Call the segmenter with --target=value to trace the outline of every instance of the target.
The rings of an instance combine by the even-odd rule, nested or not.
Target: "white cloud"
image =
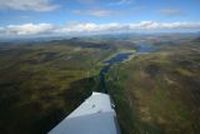
[[[72,12],[78,15],[87,15],[91,16],[100,17],[111,16],[114,12],[114,11],[102,9],[92,9],[88,10],[75,10]]]
[[[124,5],[129,4],[133,2],[133,0],[119,0],[109,3],[109,5]]]
[[[50,24],[44,23],[37,24],[35,25],[31,23],[27,23],[29,24],[17,25],[9,25],[2,29],[1,31],[4,31],[4,34],[9,35],[31,35],[40,34],[49,33],[53,32],[54,28],[54,26]]]
[[[99,0],[77,0],[78,2],[86,4],[93,4],[97,2]]]
[[[118,24],[118,23],[101,24],[89,23],[73,23],[75,24],[71,24],[61,27],[60,27],[59,31],[62,31],[64,33],[82,33],[86,32],[88,33],[92,33],[96,32],[94,33],[104,32],[115,31],[124,29],[124,31],[127,26]]]
[[[102,2],[109,5],[118,5],[129,4],[133,2],[135,0],[75,0],[79,2],[79,3],[86,4],[96,4]]]
[[[60,6],[52,4],[51,5],[50,0],[0,0],[0,8],[3,9],[11,9],[15,10],[28,11],[34,11],[41,12],[50,11],[54,10]]]
[[[172,8],[164,8],[166,9],[162,9],[161,8],[160,13],[167,16],[178,16],[183,15],[183,13],[180,9]]]
[[[200,23],[182,22],[177,22],[169,23],[150,21],[141,21],[143,22],[133,23],[124,24],[116,23],[101,24],[89,23],[78,23],[70,24],[62,27],[61,26],[59,30],[65,33],[68,33],[75,32],[73,33],[80,32],[78,33],[83,32],[99,33],[108,32],[129,32],[146,31],[150,31],[169,30],[200,30]]]
[[[126,32],[134,32],[143,31],[141,32],[155,31],[182,30],[191,30],[195,31],[200,30],[200,23],[184,22],[179,22],[167,23],[151,21],[141,21],[143,22],[133,23],[124,24],[116,23],[101,24],[91,23],[73,23],[65,25],[59,25],[61,26],[56,25],[48,24],[47,23],[33,24],[32,23],[20,25],[9,25],[4,27],[0,27],[0,36],[10,36],[8,35],[16,36],[37,35],[55,35],[76,34],[92,34],[105,33]]]

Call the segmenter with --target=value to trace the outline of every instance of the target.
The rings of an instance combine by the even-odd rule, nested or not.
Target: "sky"
[[[200,0],[0,0],[0,36],[7,37],[46,35],[67,35],[78,34],[82,35],[87,34],[131,32],[193,32],[200,30]]]

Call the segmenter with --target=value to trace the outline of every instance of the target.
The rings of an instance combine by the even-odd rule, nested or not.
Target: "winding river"
[[[119,53],[115,55],[115,56],[108,60],[104,61],[105,66],[102,68],[99,74],[100,83],[102,90],[102,92],[107,93],[108,93],[105,82],[105,76],[111,67],[112,66],[115,64],[120,63],[129,58],[129,56],[133,54],[132,52],[125,52],[127,53],[123,52],[125,53]]]
[[[101,91],[105,93],[108,93],[106,86],[105,77],[109,70],[113,65],[118,64],[128,59],[132,55],[136,55],[145,54],[151,52],[152,52],[156,49],[155,48],[153,45],[141,43],[136,46],[136,52],[125,52],[117,53],[116,55],[105,61],[104,60],[105,67],[104,65],[99,74],[100,84],[102,89]]]

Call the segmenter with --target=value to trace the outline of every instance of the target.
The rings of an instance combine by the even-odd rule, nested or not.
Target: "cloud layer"
[[[88,10],[75,10],[72,12],[78,15],[82,15],[85,16],[86,15],[90,16],[101,17],[110,16],[114,14],[114,11],[103,9],[92,9]]]
[[[132,0],[117,0],[108,4],[111,5],[123,5],[126,4],[124,5],[132,3],[134,1]]]
[[[10,35],[28,35],[43,34],[50,32],[52,32],[54,30],[54,26],[50,24],[44,23],[36,24],[28,23],[30,24],[16,25],[9,25],[5,27],[1,28],[0,27],[0,32],[1,34]]]
[[[174,8],[163,8],[165,9],[161,9],[160,12],[162,14],[168,16],[179,16],[183,15],[183,12],[181,10]]]
[[[60,6],[52,4],[51,5],[50,0],[0,0],[0,8],[3,9],[11,9],[25,11],[35,11],[40,12],[51,11],[59,7]]]
[[[150,21],[141,21],[143,22],[133,23],[124,24],[116,23],[101,24],[89,23],[73,23],[65,25],[56,25],[45,23],[36,24],[28,23],[30,24],[16,25],[9,25],[4,27],[0,27],[0,36],[16,36],[45,35],[51,35],[80,34],[91,34],[106,33],[127,32],[142,32],[169,31],[171,30],[176,31],[180,31],[178,30],[185,31],[189,30],[191,31],[195,31],[200,30],[200,23],[182,22],[177,22],[169,23]]]

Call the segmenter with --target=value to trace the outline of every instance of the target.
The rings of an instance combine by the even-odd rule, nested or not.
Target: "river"
[[[112,66],[115,64],[123,62],[123,61],[128,59],[130,55],[134,54],[131,52],[121,52],[123,53],[119,53],[112,57],[112,58],[105,61],[104,60],[105,67],[104,65],[99,74],[100,83],[102,90],[102,92],[107,93],[108,93],[105,82],[105,76],[111,67]]]
[[[117,53],[116,55],[105,61],[104,62],[105,66],[103,66],[103,67],[100,71],[99,76],[101,91],[105,93],[108,93],[106,86],[105,77],[109,70],[113,65],[118,64],[126,60],[132,55],[137,55],[149,53],[155,51],[155,47],[153,45],[141,43],[136,46],[136,52],[125,52]]]

